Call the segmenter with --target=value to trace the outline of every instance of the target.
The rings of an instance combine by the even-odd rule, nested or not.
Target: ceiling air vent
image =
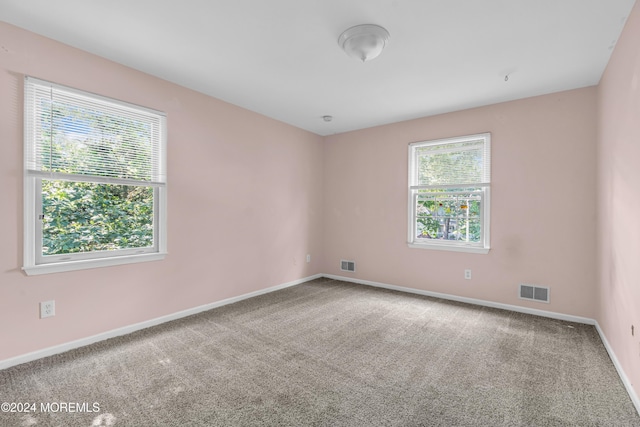
[[[341,270],[344,271],[355,272],[355,262],[353,261],[341,260]]]
[[[540,286],[525,284],[519,284],[519,298],[524,299],[542,302],[549,303],[549,288]]]

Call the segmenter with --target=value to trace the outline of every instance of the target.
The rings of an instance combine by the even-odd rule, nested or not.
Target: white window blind
[[[489,145],[485,142],[485,138],[458,142],[445,142],[427,143],[415,147],[414,159],[415,163],[414,186],[424,188],[454,186],[458,187],[486,185],[490,182],[490,166]]]
[[[163,113],[93,95],[89,97],[81,92],[32,78],[26,78],[25,83],[25,114],[32,117],[25,117],[25,134],[29,142],[25,149],[25,165],[28,174],[56,179],[121,184],[138,184],[161,186],[166,182],[165,166],[162,160],[162,135],[165,117]]]

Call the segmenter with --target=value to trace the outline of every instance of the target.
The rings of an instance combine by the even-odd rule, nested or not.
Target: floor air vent
[[[549,303],[549,287],[544,287],[525,284],[519,284],[519,298],[523,299],[532,300],[536,301]]]
[[[355,272],[355,262],[353,261],[341,260],[341,270],[344,271]]]

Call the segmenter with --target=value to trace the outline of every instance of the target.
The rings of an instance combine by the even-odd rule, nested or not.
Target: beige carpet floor
[[[37,403],[36,410],[23,413],[0,412],[0,426],[182,426],[578,426],[640,426],[640,420],[594,327],[324,279],[320,279],[61,354],[0,371],[0,402]],[[42,402],[54,405],[41,408]]]

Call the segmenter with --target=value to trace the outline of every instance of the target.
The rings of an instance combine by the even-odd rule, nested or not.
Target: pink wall
[[[325,138],[324,272],[394,285],[528,307],[591,318],[595,317],[596,255],[595,242],[596,210],[595,206],[596,128],[596,89],[592,87],[404,122],[332,136]],[[407,146],[410,142],[487,132],[492,132],[491,252],[485,255],[408,248],[406,243],[407,217]],[[551,304],[524,301],[517,298],[518,283],[532,283],[551,287]],[[356,273],[344,273],[339,270],[339,259],[356,260]],[[464,280],[464,269],[472,269],[472,280]]]
[[[322,211],[322,138],[315,135],[58,43],[0,22],[0,180],[3,191],[0,206],[0,356],[1,360],[172,313],[306,277],[320,272]],[[22,138],[23,78],[25,74],[167,112],[168,140],[168,256],[164,261],[30,277],[22,274]],[[56,317],[42,320],[38,318],[38,302],[56,299]],[[311,264],[304,262],[307,252],[313,256]]]
[[[598,88],[599,113],[598,144],[598,252],[599,276],[597,319],[628,378],[633,385],[636,395],[640,396],[640,81],[640,4],[636,4],[630,15]],[[631,325],[635,325],[635,337],[631,333]]]

